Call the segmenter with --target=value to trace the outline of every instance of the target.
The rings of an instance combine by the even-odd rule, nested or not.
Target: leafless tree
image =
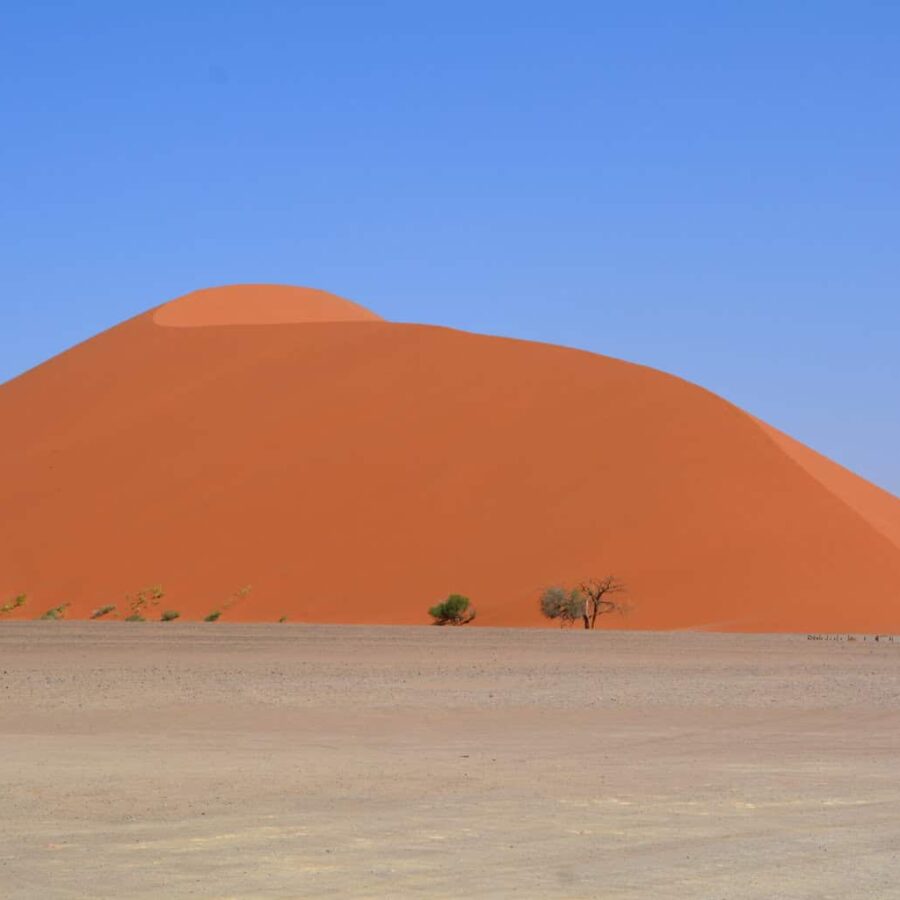
[[[585,629],[593,629],[598,617],[603,614],[624,611],[624,605],[618,600],[614,599],[614,595],[621,595],[626,591],[626,585],[614,576],[610,575],[600,579],[589,579],[580,583],[578,589],[584,599],[584,608],[582,615]]]

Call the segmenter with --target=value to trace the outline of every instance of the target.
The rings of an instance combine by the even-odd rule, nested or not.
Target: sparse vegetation
[[[837,641],[858,642],[861,636],[854,634],[837,634],[809,633],[806,640],[821,641]],[[872,636],[875,642],[881,642],[894,643],[896,637],[892,634],[876,634]],[[869,640],[870,635],[862,635],[860,639],[864,642]]]
[[[153,606],[158,606],[160,601],[165,595],[161,585],[156,585],[142,589],[133,595],[126,595],[125,601],[127,606],[131,611],[131,615],[126,617],[126,621],[144,621],[144,613],[148,611],[148,607]]]
[[[204,618],[203,622],[216,622],[221,617],[222,613],[218,610],[214,610]]]
[[[252,591],[252,585],[245,585],[230,595],[228,599],[223,605],[222,610],[226,611],[240,601],[249,596]]]
[[[563,626],[572,624],[580,619],[587,630],[594,629],[598,618],[602,615],[614,612],[623,613],[627,610],[625,604],[612,597],[624,593],[626,589],[625,585],[612,575],[601,579],[589,579],[568,590],[560,586],[548,587],[541,595],[539,603],[542,614],[549,619],[558,619]]]
[[[446,625],[461,626],[469,623],[475,619],[476,613],[474,609],[470,608],[470,599],[460,594],[452,594],[444,601],[430,608],[427,613],[432,617],[434,625],[442,626]]]
[[[165,622],[172,621],[180,617],[180,612],[175,610],[166,610],[162,612],[160,617],[160,621]]]
[[[90,618],[93,619],[97,619],[102,618],[116,611],[116,605],[112,604],[108,604],[100,607],[92,611]]]
[[[561,586],[554,586],[546,589],[541,595],[540,600],[541,613],[547,618],[560,621],[561,625],[569,625],[582,618],[583,599],[577,589],[568,590]]]
[[[288,621],[288,617],[286,615],[283,615],[278,619],[278,623],[285,623]]]
[[[56,620],[63,619],[65,615],[65,611],[70,604],[69,603],[65,603],[49,609],[42,614],[39,618],[42,620]]]
[[[26,594],[19,594],[10,601],[0,606],[0,614],[7,614],[16,610],[26,605],[28,598]]]

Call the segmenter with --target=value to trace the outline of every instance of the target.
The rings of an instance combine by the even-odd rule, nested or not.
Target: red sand
[[[274,285],[234,285],[196,291],[162,305],[153,314],[153,321],[163,326],[194,327],[218,325],[249,325],[352,321],[381,321],[379,316],[353,302],[322,291],[308,288]]]
[[[224,619],[407,624],[427,621],[426,607],[450,592],[467,593],[477,605],[480,625],[538,625],[537,595],[545,585],[613,571],[631,586],[632,614],[604,624],[636,628],[705,628],[725,630],[900,631],[900,502],[701,388],[654,370],[575,350],[423,326],[387,323],[340,298],[288,289],[250,286],[201,292],[124,323],[0,387],[0,603],[22,591],[30,595],[25,618],[67,601],[79,617],[152,583],[167,590],[161,605],[194,619],[222,606],[245,584],[253,590],[226,612]]]

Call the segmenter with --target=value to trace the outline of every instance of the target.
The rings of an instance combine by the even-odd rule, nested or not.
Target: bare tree
[[[571,624],[581,618],[585,629],[595,629],[597,618],[603,614],[615,612],[624,613],[625,605],[614,597],[625,592],[626,586],[614,576],[607,576],[600,579],[586,579],[570,590],[557,586],[546,589],[540,597],[540,606],[542,614],[547,618],[560,620],[563,625]]]
[[[610,575],[600,579],[590,579],[580,583],[578,589],[584,599],[584,610],[582,614],[585,629],[594,629],[597,618],[602,614],[616,612],[624,612],[624,605],[612,597],[625,592],[626,586],[614,576]]]

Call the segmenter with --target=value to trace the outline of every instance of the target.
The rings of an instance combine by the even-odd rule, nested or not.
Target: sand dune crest
[[[352,321],[379,321],[380,316],[351,301],[317,289],[275,285],[260,285],[248,284],[198,290],[166,303],[152,313],[155,324],[172,327],[197,327],[219,325],[277,324]]]

